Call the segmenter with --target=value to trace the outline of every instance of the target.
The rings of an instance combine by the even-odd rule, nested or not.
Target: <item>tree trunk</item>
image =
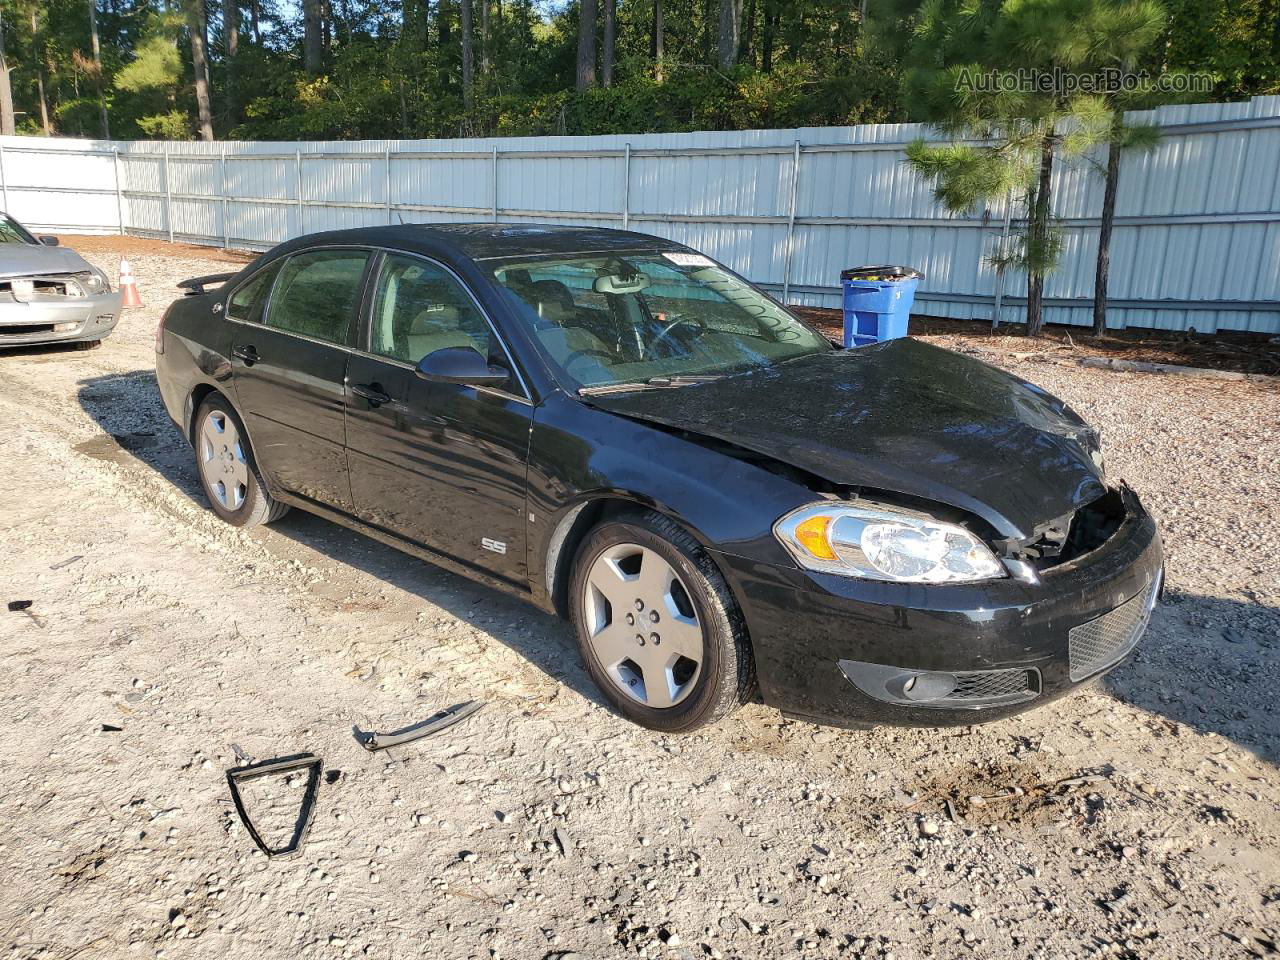
[[[110,139],[110,127],[108,113],[103,92],[102,79],[102,66],[96,14],[96,0],[89,0],[89,17],[91,32],[91,48],[95,72],[95,83],[98,96],[100,112],[102,135],[104,139]]]
[[[770,73],[773,65],[774,41],[777,22],[777,16],[774,11],[774,7],[777,0],[763,0],[763,16],[761,50],[761,70],[765,73]]]
[[[741,29],[742,7],[743,0],[720,0],[718,44],[718,60],[721,67],[727,70],[736,66]]]
[[[1093,332],[1095,336],[1104,336],[1106,332],[1106,313],[1109,272],[1110,246],[1114,222],[1120,166],[1121,145],[1118,141],[1122,127],[1122,114],[1117,113],[1108,145],[1107,165],[1096,269],[1093,314]]]
[[[758,0],[747,0],[743,16],[742,37],[740,47],[741,58],[754,68],[755,64],[755,23],[758,7]]]
[[[1028,227],[1031,242],[1037,257],[1043,257],[1048,249],[1051,215],[1051,183],[1053,160],[1054,136],[1051,128],[1043,137],[1039,177],[1032,213],[1032,220]],[[1040,335],[1043,324],[1043,295],[1045,276],[1045,264],[1041,262],[1028,269],[1027,337],[1036,337]]]
[[[596,85],[596,66],[595,62],[597,22],[597,0],[581,0],[576,68],[576,90],[583,91]]]
[[[187,20],[191,47],[200,134],[202,140],[214,141],[212,122],[208,75],[206,23],[203,0],[186,0]]]
[[[11,136],[15,135],[16,129],[10,75],[10,69],[7,64],[4,47],[2,11],[0,11],[0,135]]]
[[[33,52],[35,60],[37,88],[43,133],[47,136],[51,136],[53,132],[49,116],[48,104],[44,81],[47,56],[47,47],[40,35],[39,29],[38,10],[33,6],[30,12]]]
[[[321,0],[302,0],[304,19],[304,68],[309,75],[319,75],[322,71],[323,47],[323,32],[322,27]]]
[[[602,83],[604,87],[612,87],[615,63],[616,41],[616,0],[603,0],[603,32],[601,58],[601,65]]]
[[[491,72],[491,21],[490,0],[481,0],[480,12],[481,30],[481,75],[487,77]]]
[[[662,0],[653,0],[653,14],[651,36],[651,56],[654,66],[654,76],[657,83],[662,83],[664,79],[663,61],[664,53],[664,37],[665,27]]]
[[[461,15],[460,19],[463,94],[464,106],[469,109],[473,105],[474,95],[474,80],[472,23],[473,17],[472,0],[461,0]]]
[[[250,23],[255,45],[260,45],[261,41],[259,15],[259,0],[250,0]]]
[[[236,97],[236,59],[238,52],[240,21],[239,0],[223,0],[223,22],[226,81],[225,97],[228,121],[232,125],[238,122],[238,105]]]

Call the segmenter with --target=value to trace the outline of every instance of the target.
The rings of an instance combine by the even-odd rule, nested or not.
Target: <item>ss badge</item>
[[[481,542],[482,548],[501,555],[506,555],[507,547],[505,542],[500,541],[489,538],[482,538]]]

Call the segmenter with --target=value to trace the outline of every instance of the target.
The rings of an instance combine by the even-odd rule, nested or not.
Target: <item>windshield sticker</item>
[[[709,258],[700,254],[677,252],[664,252],[663,256],[671,262],[679,266],[692,267],[710,267],[714,265],[713,261]]]

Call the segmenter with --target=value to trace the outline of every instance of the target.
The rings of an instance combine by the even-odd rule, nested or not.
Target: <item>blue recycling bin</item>
[[[915,293],[923,274],[909,267],[882,265],[846,269],[841,274],[843,293],[843,341],[846,349],[906,336]]]

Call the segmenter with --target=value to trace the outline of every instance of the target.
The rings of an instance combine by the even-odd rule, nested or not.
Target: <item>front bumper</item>
[[[1122,661],[1136,645],[1160,590],[1164,550],[1154,521],[1130,495],[1130,514],[1112,537],[1092,552],[1044,573],[1039,585],[1011,579],[949,585],[894,584],[854,579],[765,564],[726,554],[715,555],[740,601],[752,641],[764,701],[796,717],[837,725],[894,724],[916,726],[964,725],[991,720],[1035,707],[1101,675]]]
[[[52,296],[36,298],[26,302],[12,300],[0,301],[0,348],[44,344],[99,340],[110,334],[117,324],[121,308],[121,293],[117,291],[93,296],[79,297]]]

